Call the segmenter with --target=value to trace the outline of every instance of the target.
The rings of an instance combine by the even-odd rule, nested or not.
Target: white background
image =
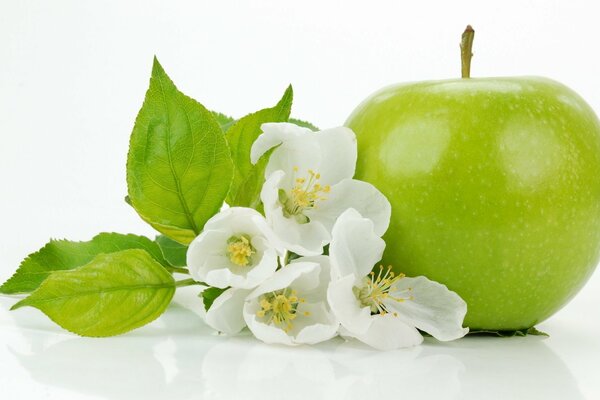
[[[324,127],[340,125],[362,99],[380,87],[394,82],[458,77],[460,71],[458,45],[460,34],[468,22],[476,28],[472,76],[542,75],[561,81],[584,97],[595,110],[600,111],[600,27],[596,2],[520,1],[473,2],[327,1],[90,1],[0,0],[0,281],[8,278],[24,256],[40,247],[51,237],[86,240],[102,230],[153,235],[150,230],[125,203],[125,163],[129,135],[146,89],[154,53],[180,89],[209,107],[237,117],[275,103],[290,82],[295,88],[294,115]],[[123,337],[104,340],[82,339],[63,333],[34,310],[7,311],[14,299],[0,298],[0,394],[3,399],[38,398],[66,399],[93,398],[215,398],[308,398],[356,397],[461,398],[600,399],[600,310],[600,277],[598,273],[569,305],[539,327],[551,334],[550,338],[483,339],[469,338],[443,346],[430,341],[415,351],[375,353],[337,341],[315,348],[291,349],[259,345],[248,337],[228,339],[213,336],[194,313],[176,307],[153,325]]]

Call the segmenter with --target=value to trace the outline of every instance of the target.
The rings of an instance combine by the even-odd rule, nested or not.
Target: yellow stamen
[[[250,263],[250,259],[253,254],[255,254],[255,250],[250,243],[249,239],[243,235],[239,237],[233,237],[229,239],[227,249],[230,261],[236,265],[245,267]]]
[[[290,331],[293,327],[292,321],[297,317],[297,310],[299,303],[305,302],[305,299],[297,297],[297,291],[286,288],[278,291],[268,293],[262,296],[259,302],[261,309],[255,313],[258,317],[267,319],[266,323],[268,324],[272,323],[281,328],[286,332]],[[303,315],[308,316],[310,312],[304,312]]]
[[[323,186],[317,181],[321,178],[321,174],[309,169],[308,171],[308,179],[302,177],[294,178],[295,184],[289,193],[283,190],[280,190],[279,198],[280,202],[283,206],[285,217],[295,217],[299,223],[304,223],[308,222],[308,218],[304,214],[305,211],[317,207],[317,203],[327,199],[324,195],[330,192],[331,188],[329,185]],[[298,173],[298,167],[294,167],[294,173]]]
[[[373,271],[364,279],[361,286],[354,288],[354,293],[363,306],[370,307],[372,314],[386,315],[391,312],[396,317],[399,315],[388,307],[389,301],[400,302],[414,299],[411,295],[404,297],[403,292],[411,293],[412,287],[398,292],[395,284],[406,276],[402,274],[395,275],[391,270],[391,266],[385,268],[380,264],[378,274]]]

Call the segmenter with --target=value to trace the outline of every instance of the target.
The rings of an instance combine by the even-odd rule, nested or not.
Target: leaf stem
[[[190,274],[188,269],[183,267],[177,267],[170,266],[166,267],[169,272],[174,273],[186,274],[188,275]]]
[[[475,32],[471,25],[468,25],[463,33],[460,45],[461,53],[461,74],[462,78],[470,78],[471,60],[473,55],[472,48]]]
[[[189,286],[198,285],[205,285],[204,283],[195,281],[196,280],[189,278],[191,279],[187,279],[175,282],[175,286],[176,288]]]

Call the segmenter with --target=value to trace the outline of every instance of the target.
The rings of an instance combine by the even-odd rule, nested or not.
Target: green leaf
[[[550,336],[546,333],[541,331],[534,327],[527,328],[518,330],[471,330],[467,335],[486,336],[508,337],[533,335],[538,336]]]
[[[229,129],[236,121],[234,118],[219,112],[211,111],[213,115],[221,127],[222,131],[226,133]],[[289,118],[288,121],[302,127],[308,128],[314,131],[319,131],[320,129],[316,126],[310,122],[299,119],[293,118]]]
[[[286,255],[284,259],[283,265],[288,265],[290,262],[294,260],[302,257],[300,255],[290,251],[287,251]]]
[[[158,235],[155,240],[159,246],[165,259],[167,260],[169,264],[175,267],[183,267],[187,265],[186,257],[188,246],[179,243],[163,235]]]
[[[289,118],[289,122],[297,125],[303,127],[310,129],[314,131],[319,131],[320,129],[311,123],[306,121],[294,118]]]
[[[223,132],[227,132],[230,127],[235,123],[235,119],[222,113],[214,111],[211,111],[211,112],[221,127],[221,128]]]
[[[97,256],[89,263],[75,270],[54,272],[28,297],[15,304],[11,309],[17,309],[24,306],[35,307],[44,313],[52,320],[65,329],[82,336],[103,337],[121,334],[142,326],[152,321],[162,314],[170,302],[175,291],[175,282],[170,274],[146,251],[138,249],[131,249],[109,254],[102,254]]]
[[[207,311],[208,311],[216,299],[218,297],[225,291],[228,289],[224,289],[213,287],[208,287],[200,293],[201,298],[202,297],[206,312]]]
[[[29,255],[20,265],[16,273],[0,287],[0,292],[5,294],[28,293],[34,290],[54,271],[73,269],[89,263],[97,254],[108,253],[129,249],[143,249],[153,256],[155,260],[166,266],[168,265],[158,245],[148,238],[130,234],[126,235],[115,233],[101,233],[88,242],[79,242],[63,240],[52,240],[38,251]]]
[[[264,181],[264,171],[268,160],[268,156],[255,165],[250,162],[250,150],[254,141],[261,133],[261,124],[268,122],[284,122],[288,120],[293,100],[293,91],[290,85],[277,105],[248,115],[235,122],[226,135],[230,148],[235,167],[233,182],[226,202],[231,206],[255,207],[260,202],[259,198],[260,190]]]
[[[529,327],[525,332],[526,335],[543,336],[550,337],[548,336],[550,335],[545,332],[539,330],[535,327]]]
[[[247,175],[238,188],[235,196],[229,196],[228,204],[232,206],[249,207],[262,212],[262,205],[260,197],[260,193],[265,180],[265,172],[270,156],[275,148],[272,148],[264,154],[252,168],[248,171]]]
[[[155,57],[149,88],[132,132],[127,163],[127,174],[128,194],[132,205],[141,217],[161,233],[183,244],[189,244],[200,232],[205,222],[219,211],[230,187],[233,174],[233,165],[224,135],[214,115],[199,103],[178,91]]]

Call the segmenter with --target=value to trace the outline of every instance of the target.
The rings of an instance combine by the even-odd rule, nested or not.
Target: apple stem
[[[461,71],[462,75],[462,78],[470,78],[471,60],[473,55],[472,48],[474,37],[475,32],[471,25],[468,25],[463,33],[460,45],[461,51],[461,61],[462,67]]]

